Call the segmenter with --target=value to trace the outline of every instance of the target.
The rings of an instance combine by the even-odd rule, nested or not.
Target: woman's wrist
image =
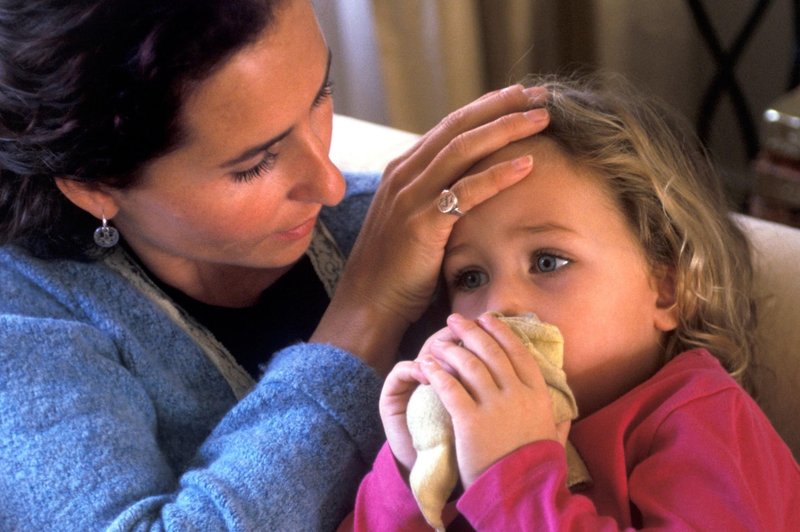
[[[387,375],[396,361],[400,342],[409,325],[408,321],[394,312],[375,304],[360,304],[339,299],[334,297],[310,339],[311,342],[332,344],[353,354],[372,367],[382,376]]]

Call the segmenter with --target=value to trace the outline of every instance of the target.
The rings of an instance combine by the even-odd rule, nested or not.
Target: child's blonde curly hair
[[[651,267],[673,272],[679,326],[665,338],[664,363],[684,350],[699,347],[708,349],[740,384],[753,394],[751,371],[754,344],[755,308],[752,293],[753,270],[749,244],[744,234],[732,219],[722,186],[705,150],[690,128],[673,112],[654,98],[642,95],[621,79],[606,75],[589,77],[547,77],[527,80],[526,84],[546,87],[550,96],[543,104],[550,113],[550,126],[541,134],[553,139],[577,162],[606,177],[607,186],[643,247]]]

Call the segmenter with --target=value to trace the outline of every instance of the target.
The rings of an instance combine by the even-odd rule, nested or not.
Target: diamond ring
[[[440,212],[444,214],[452,214],[458,216],[465,214],[459,209],[459,202],[455,193],[445,188],[441,193],[437,201],[437,207]]]

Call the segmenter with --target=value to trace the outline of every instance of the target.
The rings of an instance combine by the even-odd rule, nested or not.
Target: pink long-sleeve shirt
[[[443,513],[449,530],[615,530],[623,528],[656,528],[674,530],[796,530],[800,523],[800,467],[755,402],[725,372],[717,360],[703,349],[679,354],[654,376],[609,405],[573,424],[570,437],[587,465],[595,483],[587,490],[572,494],[566,487],[566,457],[562,446],[550,440],[524,446],[495,463]],[[431,530],[423,519],[387,445],[383,447],[373,467],[360,486],[355,511],[340,528],[372,531]]]

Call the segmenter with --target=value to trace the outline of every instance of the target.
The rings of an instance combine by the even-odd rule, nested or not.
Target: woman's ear
[[[74,204],[98,219],[106,218],[111,220],[117,213],[119,208],[113,196],[106,191],[100,186],[82,181],[60,177],[56,177],[55,182],[60,191]]]
[[[674,267],[662,266],[655,267],[653,277],[657,291],[657,297],[655,305],[654,326],[659,330],[663,332],[671,331],[678,327],[679,319],[679,314],[677,305],[675,271]]]

